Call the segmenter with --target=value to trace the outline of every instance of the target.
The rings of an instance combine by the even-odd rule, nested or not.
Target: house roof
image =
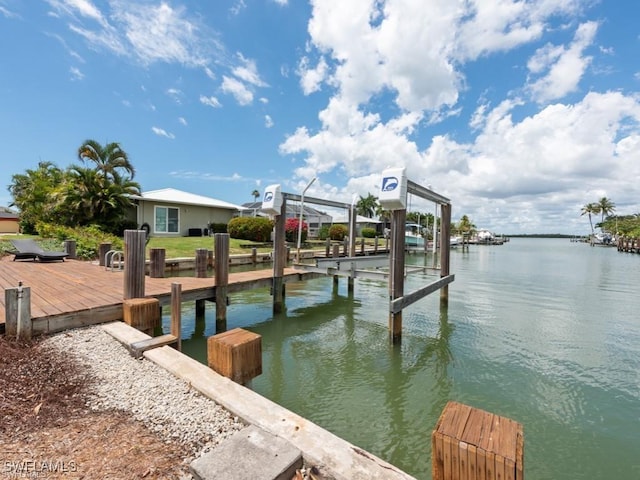
[[[131,198],[140,200],[167,203],[193,205],[203,206],[231,210],[242,210],[243,207],[231,203],[216,199],[179,190],[171,188],[142,192],[141,195],[133,195]]]
[[[5,211],[0,211],[0,219],[7,220],[19,220],[20,217],[17,214]]]

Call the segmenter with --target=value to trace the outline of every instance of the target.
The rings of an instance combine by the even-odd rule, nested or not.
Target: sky
[[[225,0],[0,0],[0,206],[12,203],[8,188],[12,177],[47,160],[64,169],[79,162],[76,149],[87,139],[120,143],[136,170],[135,178],[144,191],[174,188],[239,204],[253,201],[252,192],[279,183],[283,192],[300,193],[315,178],[305,195],[350,203],[355,195],[379,195],[382,171],[405,166],[408,179],[451,199],[453,222],[465,214],[478,227],[501,233],[590,233],[589,221],[580,208],[605,196],[615,203],[617,215],[640,213],[640,2],[633,0]],[[408,211],[434,212],[434,204],[409,195]]]

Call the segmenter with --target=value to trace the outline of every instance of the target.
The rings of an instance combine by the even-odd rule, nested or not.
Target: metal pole
[[[304,196],[309,187],[313,184],[317,177],[314,177],[307,185],[304,189],[301,195],[300,211],[298,228],[297,249],[297,253],[296,258],[298,263],[300,263],[300,256],[301,238],[302,226],[303,216],[304,200]]]

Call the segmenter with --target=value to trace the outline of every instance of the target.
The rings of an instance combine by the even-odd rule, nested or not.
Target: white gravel
[[[169,441],[173,440],[189,446],[194,456],[189,461],[207,452],[228,437],[245,426],[242,422],[216,403],[195,390],[186,382],[146,359],[135,360],[121,344],[98,326],[67,331],[48,338],[45,343],[73,358],[80,364],[86,366],[88,373],[93,379],[87,404],[94,411],[118,410],[131,413],[137,419]]]

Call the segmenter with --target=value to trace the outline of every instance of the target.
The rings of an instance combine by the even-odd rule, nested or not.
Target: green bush
[[[328,225],[322,225],[318,232],[318,239],[321,240],[325,240],[330,237],[329,236],[329,232],[330,226]]]
[[[85,227],[79,227],[75,228],[43,223],[36,223],[36,229],[39,235],[43,239],[40,242],[45,250],[54,250],[59,251],[64,240],[76,240],[76,254],[77,258],[85,260],[92,260],[98,258],[98,251],[100,243],[111,243],[113,250],[123,250],[123,239],[105,232],[99,227],[94,225]]]
[[[336,224],[331,226],[329,230],[329,235],[332,240],[339,241],[343,241],[348,234],[348,230],[346,226],[340,224]]]
[[[265,242],[270,241],[270,236],[273,229],[273,221],[267,218],[261,217],[237,217],[230,220],[227,226],[227,231],[231,238],[259,242]]]
[[[365,238],[375,238],[376,234],[376,230],[374,228],[370,228],[366,227],[364,228],[362,228],[361,235]]]

